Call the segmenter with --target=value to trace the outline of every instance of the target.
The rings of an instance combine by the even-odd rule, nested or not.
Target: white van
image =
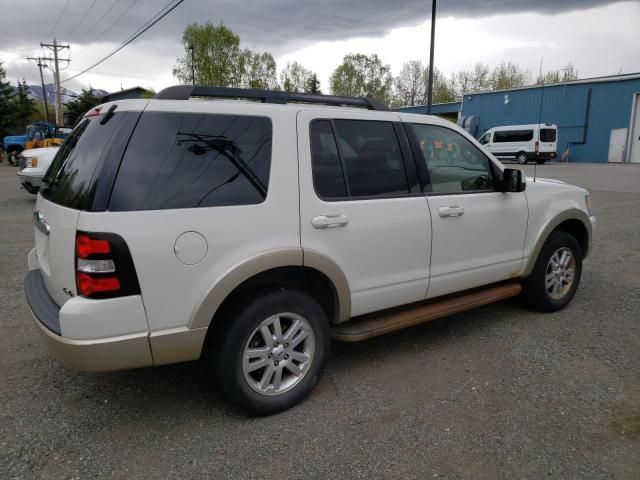
[[[515,159],[518,163],[523,164],[530,160],[534,160],[539,164],[543,164],[548,160],[556,158],[557,152],[557,126],[549,123],[544,124],[516,125],[495,127],[488,130],[478,141],[498,159]]]

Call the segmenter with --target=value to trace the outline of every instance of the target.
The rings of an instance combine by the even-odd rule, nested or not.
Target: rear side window
[[[543,142],[555,142],[556,140],[556,129],[544,128],[540,130],[540,141]]]
[[[409,193],[409,189],[406,171],[400,145],[392,122],[349,120],[316,120],[311,123],[311,131],[312,168],[316,192],[320,197],[327,198],[396,196]]]
[[[514,142],[527,142],[533,140],[533,130],[512,130],[508,131],[498,131],[494,132],[493,143]]]
[[[267,195],[271,162],[272,138],[272,128],[270,119],[261,117],[190,113],[158,112],[144,112],[140,119],[125,154],[113,188],[109,209],[115,211],[188,208],[256,204],[263,202]]]
[[[120,162],[123,151],[140,112],[113,113],[105,122],[105,115],[83,118],[59,149],[43,181],[42,195],[53,202],[66,207],[82,210],[91,209],[94,195],[100,181],[100,170],[103,165]]]

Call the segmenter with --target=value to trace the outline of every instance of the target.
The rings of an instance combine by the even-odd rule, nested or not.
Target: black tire
[[[249,415],[259,416],[273,414],[291,408],[306,398],[318,381],[325,367],[330,352],[330,335],[329,322],[323,309],[313,298],[304,293],[291,290],[276,290],[244,296],[235,303],[220,320],[224,322],[219,331],[214,331],[214,338],[208,344],[208,348],[212,349],[206,357],[227,401]],[[249,341],[255,339],[255,330],[266,320],[274,316],[285,312],[303,317],[314,335],[308,337],[313,345],[313,354],[310,362],[300,380],[291,377],[291,373],[280,366],[283,372],[298,383],[282,393],[269,395],[258,393],[245,377],[243,362],[245,347],[249,348]],[[285,362],[282,356],[279,361]]]
[[[561,231],[553,231],[544,244],[537,259],[533,270],[530,276],[524,280],[522,298],[526,305],[534,309],[544,312],[553,312],[564,308],[573,298],[580,282],[582,266],[582,250],[577,240],[571,234]],[[560,298],[554,298],[547,288],[546,283],[547,271],[552,255],[562,249],[568,249],[571,253],[575,262],[573,281]]]
[[[526,153],[524,152],[519,152],[517,153],[515,158],[516,162],[523,165],[527,163],[528,161],[528,157]]]

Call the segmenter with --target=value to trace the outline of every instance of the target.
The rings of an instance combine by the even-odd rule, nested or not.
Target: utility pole
[[[432,114],[433,90],[433,83],[434,61],[434,47],[435,33],[436,11],[436,0],[432,0],[431,30],[430,54],[428,80],[427,110],[427,114]]]
[[[59,62],[62,61],[70,62],[70,59],[60,59],[58,53],[59,51],[70,48],[69,45],[59,45],[54,37],[53,44],[48,44],[40,43],[41,47],[46,47],[53,51],[54,57],[54,81],[56,89],[55,93],[56,105],[56,126],[60,126],[63,125],[63,117],[61,96],[60,75]]]
[[[45,89],[43,74],[42,70],[46,65],[42,63],[43,58],[39,57],[27,57],[28,60],[32,60],[37,62],[37,66],[38,66],[40,74],[42,91],[44,104],[44,121],[48,123],[48,106],[47,93]]]
[[[196,86],[195,85],[195,72],[194,53],[194,48],[193,44],[190,44],[188,48],[190,50],[191,58],[191,69],[192,85]]]

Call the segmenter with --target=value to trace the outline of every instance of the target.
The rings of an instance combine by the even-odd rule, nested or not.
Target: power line
[[[103,14],[80,38],[76,43],[81,43],[93,29],[95,27],[111,12],[113,7],[119,0],[114,0],[111,4]],[[104,36],[109,29],[118,21],[122,18],[122,16],[132,8],[138,0],[133,0],[129,5],[117,18],[107,25],[107,27],[92,41],[95,42]],[[85,51],[91,47],[87,46],[75,55],[77,56],[80,55]]]
[[[68,6],[70,0],[66,0],[66,2],[63,8],[50,33],[50,37],[51,36],[54,34],[55,30],[56,29],[65,13]]]
[[[111,12],[114,5],[120,0],[113,0],[110,5],[109,5],[101,16],[82,34],[79,39],[76,43],[80,43],[93,29],[96,26]]]
[[[60,82],[63,83],[82,75],[107,60],[139,37],[179,6],[185,0],[178,0],[171,6],[170,6],[172,2],[170,2],[147,22],[144,27],[117,48],[89,67],[74,75]]]
[[[93,0],[89,7],[88,8],[78,22],[74,25],[69,34],[67,34],[67,38],[70,38],[72,34],[76,31],[78,27],[86,18],[91,11],[97,1],[98,0]]]

